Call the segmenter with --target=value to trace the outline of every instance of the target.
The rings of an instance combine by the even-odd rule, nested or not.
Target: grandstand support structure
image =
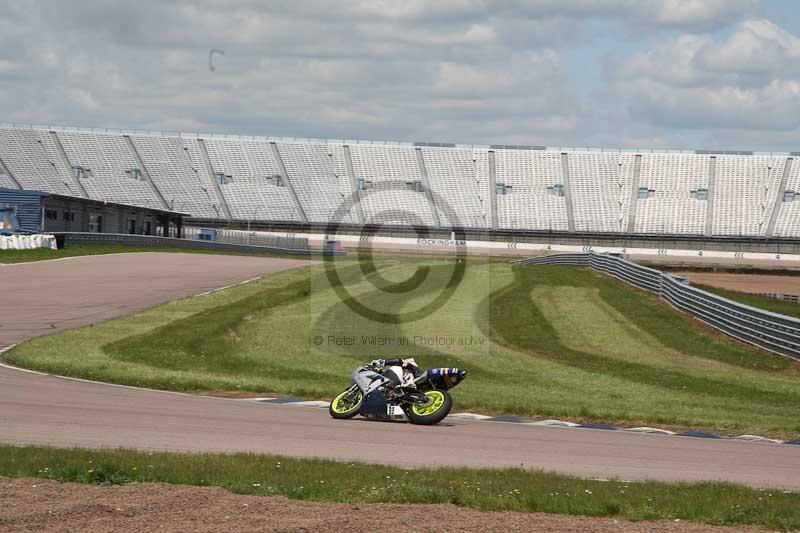
[[[77,174],[73,170],[73,166],[69,159],[58,135],[54,130],[49,132],[60,157],[65,166],[69,171],[70,178],[83,198],[91,198]]]
[[[437,207],[434,196],[432,192],[423,154],[421,147],[415,148],[417,162],[419,167],[423,187],[431,212],[432,218],[436,227],[441,227],[441,223]]]
[[[786,160],[780,184],[777,191],[765,236],[769,238],[773,236],[774,229],[777,221],[790,175],[794,162],[794,157],[790,157]]]
[[[200,149],[208,179],[212,184],[220,206],[222,207],[225,217],[229,222],[233,219],[231,212],[220,187],[220,185],[215,176],[207,148],[203,139],[198,138],[197,143]]]
[[[13,174],[8,168],[0,157],[0,173],[1,173],[8,177],[11,182],[19,189],[23,189],[22,185],[18,181]]]
[[[361,203],[361,196],[358,188],[349,144],[343,145],[343,150],[348,178],[352,195],[355,201],[355,206],[359,224],[365,224],[365,217],[363,211],[363,207]]]
[[[631,182],[630,195],[630,199],[628,217],[627,232],[632,234],[635,230],[636,218],[640,181],[642,158],[641,154],[635,154],[633,176]]]
[[[281,155],[276,143],[274,141],[270,141],[270,147],[282,176],[285,180],[287,189],[297,212],[300,215],[302,222],[307,223],[309,222],[306,212],[297,195],[284,163]]]
[[[166,211],[173,208],[169,205],[161,192],[153,180],[145,165],[143,160],[129,135],[123,135],[123,137],[136,162],[139,169],[161,204],[162,208]]]
[[[713,233],[714,209],[715,182],[716,180],[716,156],[711,155],[709,159],[708,176],[707,206],[706,211],[705,230],[704,232],[705,236],[711,236]]]
[[[561,152],[561,161],[563,177],[563,192],[566,206],[568,227],[568,231],[573,232],[575,231],[575,225],[573,205],[571,191],[569,173],[569,155],[565,152]]]
[[[497,199],[497,186],[496,163],[496,155],[494,150],[489,150],[488,155],[490,202],[491,228],[497,230],[499,226],[498,220]]]

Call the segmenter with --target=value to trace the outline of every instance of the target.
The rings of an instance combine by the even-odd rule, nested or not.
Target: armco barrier
[[[56,237],[63,234],[66,245],[75,244],[125,244],[137,246],[166,246],[201,249],[212,249],[219,250],[287,254],[313,256],[322,254],[322,250],[313,250],[305,248],[287,248],[275,246],[267,246],[238,244],[155,236],[102,233],[83,233],[68,232],[64,233],[55,233]]]
[[[775,353],[800,360],[800,320],[795,318],[744,305],[691,286],[686,279],[640,265],[616,256],[591,252],[582,254],[556,254],[513,261],[517,264],[566,265],[587,266],[642,289],[656,294],[675,308],[735,338]]]

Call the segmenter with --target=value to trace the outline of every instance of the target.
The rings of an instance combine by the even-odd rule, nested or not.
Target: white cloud
[[[167,4],[151,0],[122,4],[100,0],[79,2],[7,0],[0,22],[0,117],[7,121],[305,136],[529,144],[667,145],[679,141],[687,127],[703,131],[752,128],[789,132],[797,115],[798,38],[765,19],[738,22],[756,10],[756,0],[552,0],[342,1],[300,0],[266,3],[256,0],[182,0]],[[596,41],[612,41],[621,48],[652,46],[621,61],[609,79],[596,79],[591,95],[577,86]],[[210,48],[224,49],[212,73],[206,65]]]
[[[642,14],[655,24],[660,25],[678,27],[712,28],[721,26],[742,15],[753,11],[758,3],[754,0],[647,0],[634,3],[634,8],[639,10]]]
[[[750,20],[743,22],[729,38],[718,46],[709,45],[702,52],[701,60],[703,65],[714,71],[725,73],[762,73],[776,76],[782,73],[800,74],[800,39],[771,22],[763,20]]]
[[[800,128],[800,39],[766,19],[742,21],[726,39],[716,39],[711,35],[681,35],[649,51],[635,54],[619,65],[614,82],[619,95],[627,101],[634,117],[662,127],[678,128],[792,131]]]

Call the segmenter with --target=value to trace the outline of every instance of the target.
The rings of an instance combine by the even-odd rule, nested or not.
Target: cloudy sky
[[[126,1],[95,0],[67,1],[0,0],[0,122],[213,132],[305,137],[562,146],[800,150],[800,8],[795,0],[372,0],[355,1],[257,0]],[[208,65],[210,49],[225,51],[214,55],[214,71]]]

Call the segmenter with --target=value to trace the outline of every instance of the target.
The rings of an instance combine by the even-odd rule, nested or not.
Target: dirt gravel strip
[[[0,531],[103,532],[157,531],[161,532],[274,531],[345,531],[354,532],[393,531],[520,531],[543,532],[581,531],[606,532],[696,532],[761,531],[755,528],[725,528],[685,522],[647,522],[633,523],[622,520],[537,513],[489,512],[447,504],[348,504],[300,501],[286,498],[237,495],[217,487],[197,487],[147,483],[106,487],[28,478],[12,479],[0,478]]]
[[[800,276],[770,275],[735,273],[690,272],[677,271],[672,274],[688,277],[693,284],[701,284],[728,290],[756,294],[766,293],[771,294],[777,294],[800,295]]]

